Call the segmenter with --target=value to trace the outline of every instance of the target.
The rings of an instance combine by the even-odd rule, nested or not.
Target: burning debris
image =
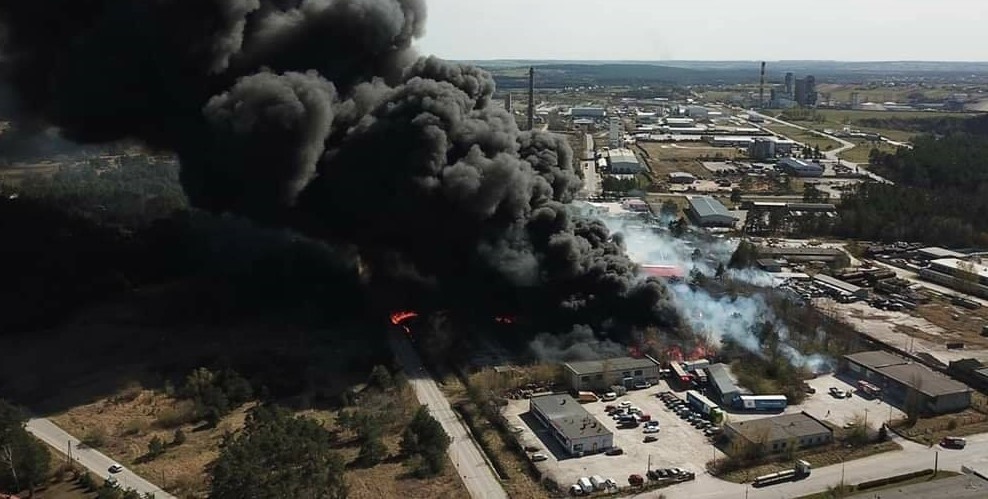
[[[193,205],[215,212],[240,215],[265,224],[288,227],[347,250],[372,294],[387,308],[471,310],[486,316],[511,314],[525,317],[542,330],[559,331],[581,323],[592,327],[646,324],[674,327],[678,318],[662,283],[639,278],[620,241],[601,223],[572,216],[565,207],[580,187],[566,140],[545,132],[520,132],[511,114],[488,106],[495,83],[485,71],[433,58],[418,58],[410,44],[424,32],[425,0],[203,0],[195,2],[128,0],[36,0],[0,3],[0,34],[20,106],[34,119],[59,127],[64,136],[81,143],[136,139],[152,147],[174,151],[180,159],[182,184]]]

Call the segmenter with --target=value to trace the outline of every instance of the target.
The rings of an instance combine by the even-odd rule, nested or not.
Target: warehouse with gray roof
[[[586,454],[601,452],[613,446],[613,434],[580,405],[574,398],[567,394],[555,394],[534,397],[530,398],[530,412],[543,424],[548,428],[553,436],[566,450],[571,455],[580,456]]]
[[[689,206],[687,213],[691,220],[697,225],[704,227],[733,227],[736,223],[739,220],[729,212],[724,205],[714,198],[707,196],[695,196],[688,199]]]
[[[882,388],[884,399],[903,406],[907,411],[914,409],[921,413],[930,414],[939,414],[960,411],[970,406],[972,391],[968,386],[935,372],[923,365],[883,351],[868,351],[844,356],[841,363],[841,370],[857,378],[866,380]]]
[[[798,449],[827,444],[833,440],[833,430],[805,412],[789,414],[772,417],[728,423],[724,426],[724,435],[734,443],[742,444],[733,447],[740,449],[758,448],[764,453],[776,453],[789,451],[794,448]]]
[[[628,387],[639,381],[647,381],[654,383],[658,382],[660,365],[655,359],[647,356],[642,358],[622,357],[599,360],[572,362],[563,364],[571,388],[576,391],[589,390],[604,390],[613,385],[622,385]]]
[[[741,395],[741,391],[734,382],[730,375],[728,366],[721,363],[710,365],[707,369],[708,377],[710,385],[715,393],[717,401],[723,406],[731,406],[736,398]]]

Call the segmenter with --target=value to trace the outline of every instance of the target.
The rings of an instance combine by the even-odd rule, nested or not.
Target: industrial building
[[[948,258],[955,258],[960,259],[966,257],[964,254],[940,247],[927,247],[916,250],[916,258],[922,260],[927,261]]]
[[[647,356],[642,358],[623,357],[591,361],[584,361],[565,363],[563,367],[569,380],[569,384],[572,389],[577,391],[590,390],[605,390],[614,385],[633,386],[634,382],[647,381],[655,384],[659,378],[659,362]]]
[[[833,441],[833,431],[817,419],[804,412],[789,414],[752,420],[727,423],[724,427],[725,436],[740,449],[757,449],[766,454],[785,452],[790,450],[794,447],[798,449],[828,444]]]
[[[823,274],[817,274],[812,278],[815,284],[827,290],[833,296],[841,301],[849,301],[863,299],[867,299],[868,295],[867,289],[862,288],[833,277]]]
[[[635,174],[643,172],[644,168],[639,161],[636,155],[630,149],[611,149],[608,153],[608,169],[610,174]]]
[[[786,207],[789,217],[800,217],[814,215],[837,216],[838,210],[834,204],[826,203],[787,203]]]
[[[723,406],[729,406],[733,403],[734,399],[741,395],[741,391],[730,376],[728,365],[717,363],[707,367],[708,380],[714,392],[715,400]]]
[[[571,118],[603,118],[607,116],[607,113],[605,109],[601,107],[575,107],[571,108]]]
[[[725,206],[715,199],[707,196],[696,196],[688,199],[689,206],[687,213],[691,220],[697,225],[704,227],[732,227],[737,223],[738,219],[729,213]]]
[[[841,363],[841,370],[857,378],[866,380],[882,389],[884,399],[903,406],[908,411],[912,409],[924,414],[940,414],[959,411],[970,407],[972,390],[968,386],[937,373],[922,365],[883,351],[868,351],[844,356]]]
[[[691,184],[697,181],[695,176],[689,173],[685,172],[673,172],[668,175],[669,182],[675,184]]]
[[[549,429],[554,438],[564,447],[569,454],[578,456],[600,452],[613,447],[613,434],[584,409],[575,399],[567,394],[555,394],[534,397],[530,398],[530,412]]]
[[[828,262],[832,262],[844,255],[842,251],[836,248],[818,247],[757,247],[757,258],[784,259],[789,262],[809,262],[813,261]]]
[[[781,159],[778,163],[778,168],[787,174],[799,177],[818,177],[822,176],[825,170],[821,164],[804,161],[790,157]]]
[[[962,260],[958,258],[942,258],[930,261],[929,267],[919,269],[919,276],[926,280],[949,287],[956,290],[984,298],[988,298],[988,268],[979,259],[969,260]]]
[[[817,103],[817,94],[815,76],[809,75],[805,78],[795,80],[794,97],[797,104],[804,107],[815,107]]]
[[[755,138],[748,148],[748,154],[749,158],[757,160],[764,160],[774,158],[776,157],[776,142],[768,138]]]
[[[715,147],[729,147],[748,148],[754,141],[756,137],[745,135],[712,135],[710,136],[705,136],[704,140]]]
[[[695,120],[691,118],[675,117],[668,117],[663,120],[666,126],[672,128],[687,128],[694,127],[695,123]]]

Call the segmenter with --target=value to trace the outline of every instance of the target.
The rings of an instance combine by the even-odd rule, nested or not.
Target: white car
[[[121,472],[124,468],[120,464],[114,463],[108,469],[109,473],[115,474]]]
[[[658,426],[648,426],[644,428],[643,433],[648,434],[654,433],[658,433],[660,430]]]
[[[546,454],[542,453],[535,453],[533,454],[532,454],[531,458],[533,462],[539,462],[548,460],[548,456]]]
[[[608,392],[603,395],[602,400],[605,401],[611,401],[616,400],[617,396],[618,395],[614,392]]]
[[[631,402],[626,400],[627,401],[622,401],[617,405],[620,407],[624,408],[628,408],[632,406],[632,404]]]

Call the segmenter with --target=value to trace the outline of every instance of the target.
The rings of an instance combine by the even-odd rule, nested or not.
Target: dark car
[[[623,449],[619,447],[612,447],[605,452],[605,454],[609,456],[613,456],[622,455],[623,453]]]
[[[648,435],[644,437],[643,441],[644,443],[648,443],[657,441],[657,438],[653,435]]]
[[[523,449],[527,452],[536,452],[540,451],[540,448],[536,446],[530,445],[526,445]]]

